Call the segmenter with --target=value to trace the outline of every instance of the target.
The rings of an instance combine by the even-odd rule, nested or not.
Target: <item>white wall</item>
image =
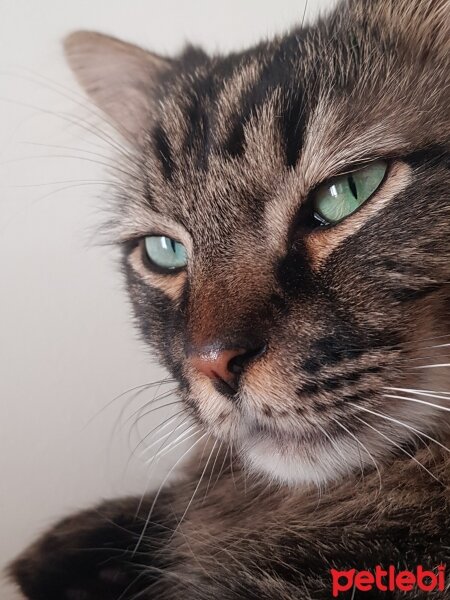
[[[302,19],[305,0],[64,0],[0,0],[0,569],[35,536],[59,516],[108,496],[143,491],[149,482],[152,487],[175,459],[169,455],[152,475],[137,454],[129,461],[132,447],[176,406],[161,410],[140,421],[140,432],[135,431],[133,413],[154,395],[151,389],[138,398],[122,397],[109,406],[107,402],[126,389],[164,377],[134,335],[112,248],[96,248],[95,226],[105,217],[99,207],[108,208],[105,168],[95,161],[108,162],[108,143],[85,130],[94,122],[62,59],[60,41],[67,32],[79,28],[97,29],[139,43],[162,53],[174,53],[188,40],[212,49],[238,49],[274,32],[279,32]],[[0,595],[3,600],[15,598],[12,588],[0,579]],[[313,0],[307,10],[307,18],[331,0]]]

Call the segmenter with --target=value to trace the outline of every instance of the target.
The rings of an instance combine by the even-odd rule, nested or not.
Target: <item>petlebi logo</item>
[[[426,569],[419,565],[414,571],[402,570],[398,570],[392,565],[385,569],[378,565],[371,571],[357,571],[356,569],[342,570],[330,569],[331,574],[332,594],[334,598],[338,597],[341,593],[355,589],[368,592],[374,589],[383,592],[388,592],[399,591],[410,592],[420,590],[426,592],[444,592],[445,588],[445,573],[446,565],[442,564],[433,569]]]

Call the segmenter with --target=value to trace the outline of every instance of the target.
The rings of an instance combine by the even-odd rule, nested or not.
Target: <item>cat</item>
[[[116,160],[122,184],[115,202],[112,228],[123,251],[123,269],[140,332],[175,380],[186,411],[198,425],[198,453],[192,457],[182,480],[146,497],[112,500],[63,520],[27,549],[9,569],[25,596],[32,600],[180,599],[187,600],[319,600],[332,598],[450,598],[450,493],[449,425],[450,259],[449,103],[448,98],[449,3],[445,0],[345,0],[318,21],[239,53],[211,56],[192,46],[173,60],[94,32],[75,32],[64,41],[68,61],[82,87],[120,133],[128,149]],[[387,591],[357,584],[356,572],[390,568],[414,571],[418,566],[446,577],[437,590],[426,592],[415,584],[406,595],[396,584]],[[333,579],[338,571],[348,571],[339,585]]]

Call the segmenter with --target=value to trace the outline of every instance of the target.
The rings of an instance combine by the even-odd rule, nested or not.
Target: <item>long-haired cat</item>
[[[450,330],[449,17],[448,0],[347,0],[326,18],[240,53],[211,57],[193,47],[171,60],[97,33],[75,32],[65,42],[68,61],[83,88],[127,140],[130,152],[117,158],[122,192],[114,204],[114,231],[123,250],[123,269],[141,333],[178,383],[185,409],[198,424],[200,453],[191,461],[184,480],[146,497],[111,501],[61,521],[22,555],[10,569],[25,595],[32,600],[211,600],[318,600],[332,598],[332,570],[433,569],[450,562],[450,429]],[[342,598],[450,598],[448,579],[429,594],[415,584],[407,595],[396,586],[343,587]]]

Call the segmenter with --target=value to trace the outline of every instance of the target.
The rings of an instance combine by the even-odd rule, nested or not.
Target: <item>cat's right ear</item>
[[[169,72],[173,64],[171,60],[146,51],[139,47],[99,33],[86,31],[76,31],[64,39],[64,48],[68,62],[78,81],[93,101],[107,116],[112,125],[126,137],[130,142],[135,144],[141,141],[155,106],[155,99],[158,83],[164,75]]]

